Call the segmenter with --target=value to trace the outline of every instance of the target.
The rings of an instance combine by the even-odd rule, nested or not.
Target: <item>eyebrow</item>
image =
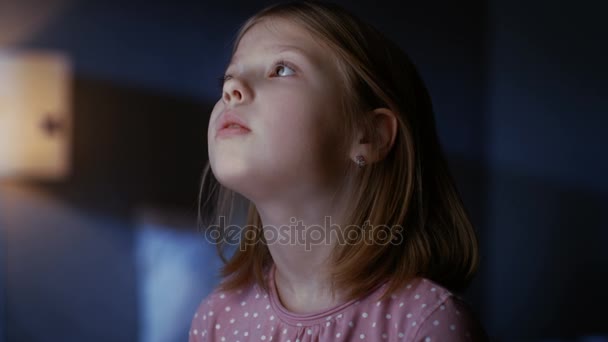
[[[278,53],[288,51],[294,51],[305,56],[305,57],[309,58],[307,52],[303,49],[297,46],[291,45],[276,45],[272,47],[272,50],[274,50]]]
[[[289,51],[295,52],[300,55],[307,59],[310,62],[314,64],[314,59],[303,49],[297,46],[293,45],[274,45],[267,50],[271,50],[274,53],[280,53],[284,52]],[[229,66],[235,63],[238,59],[238,55],[234,55],[231,59],[228,65]]]

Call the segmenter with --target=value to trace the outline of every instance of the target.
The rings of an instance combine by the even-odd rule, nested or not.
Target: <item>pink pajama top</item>
[[[275,285],[273,265],[270,269],[268,280],[270,292],[265,294],[256,284],[245,290],[227,293],[216,290],[203,300],[193,318],[189,335],[189,342],[208,341],[275,341],[279,342],[342,341],[488,341],[485,332],[464,301],[444,288],[426,278],[416,278],[401,290],[385,300],[378,301],[387,283],[380,285],[358,300],[353,300],[324,311],[310,314],[295,314],[286,309],[280,302]]]

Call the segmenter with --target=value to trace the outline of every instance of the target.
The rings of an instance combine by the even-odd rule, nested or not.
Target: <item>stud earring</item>
[[[364,157],[364,156],[359,154],[355,157],[355,161],[358,167],[358,168],[362,168],[366,165],[366,161]]]

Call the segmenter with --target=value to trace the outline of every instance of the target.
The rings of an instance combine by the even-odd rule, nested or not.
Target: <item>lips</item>
[[[245,122],[239,116],[232,112],[228,111],[223,113],[220,118],[217,126],[216,135],[220,135],[221,132],[223,136],[224,135],[243,134],[248,133],[251,131]]]

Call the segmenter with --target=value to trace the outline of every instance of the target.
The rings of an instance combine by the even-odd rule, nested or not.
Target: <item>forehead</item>
[[[232,62],[235,62],[244,56],[256,51],[261,52],[278,53],[287,50],[293,50],[308,57],[312,61],[318,63],[324,62],[327,57],[323,51],[328,49],[307,30],[294,22],[281,18],[264,18],[248,29],[241,38],[232,57]]]

